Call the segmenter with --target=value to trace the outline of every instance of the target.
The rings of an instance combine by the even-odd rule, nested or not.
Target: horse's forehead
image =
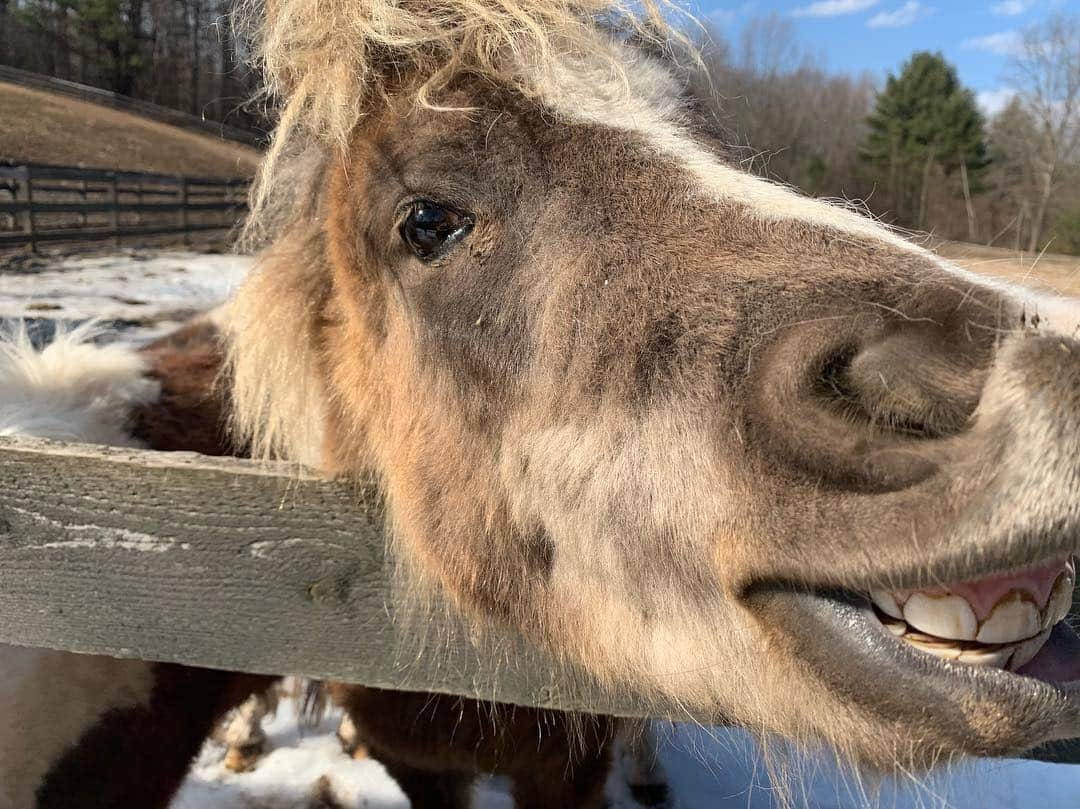
[[[668,65],[625,48],[620,72],[612,71],[610,54],[599,54],[592,60],[578,56],[554,64],[547,80],[538,84],[539,98],[522,98],[510,88],[479,80],[462,82],[456,92],[447,95],[445,107],[462,109],[458,115],[444,109],[419,110],[412,99],[402,98],[403,108],[388,119],[396,123],[382,129],[395,160],[409,162],[420,145],[432,153],[417,160],[426,176],[481,173],[492,183],[512,184],[513,177],[536,169],[547,156],[546,170],[571,181],[574,175],[595,177],[606,168],[616,169],[605,180],[605,187],[643,173],[667,183],[678,182],[689,196],[739,207],[749,219],[764,223],[799,223],[813,230],[837,232],[862,242],[870,241],[907,254],[930,255],[870,218],[841,205],[820,202],[730,165],[687,126],[684,90]],[[619,166],[628,169],[620,178]]]
[[[779,184],[767,181],[729,164],[689,132],[681,85],[666,64],[628,52],[624,61],[625,73],[612,74],[608,60],[598,60],[594,66],[579,60],[559,64],[550,81],[541,87],[543,102],[562,120],[610,128],[636,138],[658,161],[679,168],[702,196],[742,207],[748,215],[763,222],[801,222],[812,228],[834,230],[858,239],[881,242],[905,252],[924,252],[877,222],[846,207],[809,198]]]

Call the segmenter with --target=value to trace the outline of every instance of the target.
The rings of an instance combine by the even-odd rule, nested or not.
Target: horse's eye
[[[466,235],[472,227],[472,219],[466,215],[433,202],[424,200],[413,203],[409,208],[399,230],[404,241],[415,255],[423,260],[429,260],[437,256],[448,247]]]

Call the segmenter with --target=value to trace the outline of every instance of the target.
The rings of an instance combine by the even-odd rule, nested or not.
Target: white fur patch
[[[42,350],[36,350],[23,327],[0,337],[0,435],[19,435],[122,446],[138,445],[125,429],[132,407],[156,400],[160,385],[144,376],[145,363],[134,349],[119,345],[97,345],[90,341],[96,332],[92,324],[71,330],[59,332],[53,342]]]
[[[567,119],[637,133],[659,152],[685,168],[700,184],[701,191],[716,198],[740,204],[752,215],[766,221],[795,220],[881,241],[908,251],[926,252],[874,220],[838,205],[808,197],[789,188],[727,165],[693,139],[686,131],[680,89],[675,78],[666,67],[623,46],[613,45],[624,50],[620,60],[626,65],[626,77],[612,76],[606,55],[591,65],[583,61],[567,61],[554,73],[552,86],[544,93],[545,101]]]

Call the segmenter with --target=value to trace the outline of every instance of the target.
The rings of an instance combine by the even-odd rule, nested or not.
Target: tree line
[[[0,64],[94,86],[241,128],[261,130],[266,124],[262,109],[248,102],[257,83],[244,64],[244,45],[233,36],[227,20],[232,0],[0,0]]]
[[[790,21],[775,15],[749,21],[735,42],[712,30],[702,41],[707,74],[688,77],[690,91],[727,134],[733,156],[758,173],[801,188],[809,194],[852,201],[890,224],[947,238],[1025,249],[1080,253],[1080,16],[1058,15],[1023,32],[1002,81],[1017,91],[1008,104],[987,121],[971,92],[940,53],[916,53],[880,86],[870,75],[830,74],[811,50],[801,44]],[[232,34],[227,19],[232,0],[0,0],[0,63],[112,90],[257,132],[267,127],[265,110],[249,101],[258,82],[244,64],[245,45]]]
[[[1080,253],[1080,17],[1059,14],[1022,32],[1001,79],[1015,92],[1005,107],[987,120],[971,91],[962,84],[954,67],[939,53],[917,52],[879,87],[870,76],[830,75],[798,40],[791,22],[775,16],[751,21],[734,44],[712,30],[703,48],[711,81],[696,83],[695,93],[729,135],[732,148],[753,170],[816,195],[852,201],[892,225],[941,237],[1034,251]]]

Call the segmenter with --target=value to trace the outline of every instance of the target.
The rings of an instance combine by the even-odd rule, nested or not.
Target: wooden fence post
[[[110,172],[108,182],[109,221],[113,234],[112,239],[114,246],[120,247],[118,184],[117,177],[115,172]]]
[[[37,246],[35,232],[33,197],[32,185],[33,179],[31,166],[27,165],[23,168],[20,188],[21,194],[25,202],[25,217],[23,223],[23,230],[27,235],[30,246],[32,252],[37,253]]]
[[[183,230],[183,242],[185,246],[190,246],[191,241],[188,226],[188,179],[185,175],[180,177],[180,211],[181,219],[180,223]]]

